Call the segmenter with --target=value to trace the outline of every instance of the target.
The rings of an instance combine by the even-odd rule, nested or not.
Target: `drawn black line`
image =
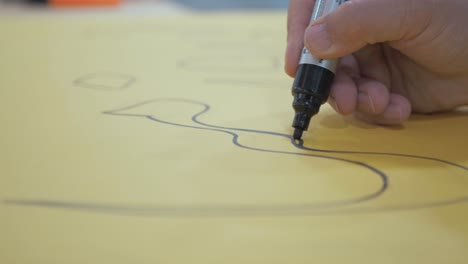
[[[218,132],[230,135],[235,146],[245,149],[276,154],[306,156],[317,158],[328,159],[344,162],[363,167],[369,170],[381,179],[381,187],[372,193],[350,199],[330,202],[309,204],[277,205],[244,205],[226,206],[198,205],[194,206],[160,205],[137,205],[102,203],[88,203],[65,201],[35,200],[8,199],[3,202],[9,204],[78,210],[125,215],[134,215],[168,217],[194,217],[261,216],[273,215],[278,216],[348,214],[372,213],[423,209],[468,202],[468,195],[441,201],[421,202],[412,204],[363,207],[349,207],[355,205],[378,198],[388,189],[389,183],[388,176],[380,170],[363,162],[329,156],[306,153],[273,150],[256,148],[243,145],[238,141],[239,135],[232,131],[270,135],[289,140],[297,148],[304,151],[335,154],[383,155],[419,159],[442,163],[468,172],[468,167],[452,162],[435,158],[407,154],[372,152],[363,152],[317,149],[305,147],[302,141],[295,141],[290,135],[276,132],[250,129],[217,126],[201,122],[198,118],[210,110],[210,106],[205,103],[186,99],[168,98],[162,99],[150,100],[122,108],[102,112],[109,115],[133,117],[142,117],[163,124],[185,128]],[[175,123],[160,119],[151,114],[139,114],[121,113],[127,110],[148,104],[169,101],[182,102],[202,106],[202,110],[194,114],[191,119],[197,126]]]
[[[142,206],[129,206],[109,205],[96,203],[60,202],[41,200],[32,200],[6,199],[4,203],[22,205],[28,205],[65,208],[68,207],[75,209],[93,211],[112,212],[116,212],[132,210],[134,214],[137,213],[173,216],[182,215],[190,216],[203,215],[215,216],[234,215],[267,215],[296,214],[300,214],[319,209],[344,206],[354,204],[373,199],[383,194],[388,187],[388,183],[387,176],[379,170],[371,166],[358,161],[312,154],[272,150],[256,148],[243,145],[238,141],[239,135],[233,132],[221,129],[193,126],[174,123],[159,119],[151,115],[117,113],[149,103],[153,103],[159,100],[152,100],[124,108],[102,112],[105,114],[123,116],[144,117],[156,122],[169,125],[187,128],[219,132],[227,134],[232,137],[232,143],[236,146],[244,149],[277,154],[305,156],[340,161],[363,167],[371,171],[380,178],[381,184],[379,188],[371,193],[360,196],[355,198],[337,201],[318,203],[286,205],[257,205],[213,206],[209,205],[187,206],[173,206],[175,205],[140,207]],[[172,99],[162,99],[161,101],[172,101],[185,102],[202,106],[204,109],[192,117],[193,120],[200,115],[209,111],[210,106],[204,103],[190,100]],[[275,132],[269,132],[270,135],[283,135]],[[286,136],[287,140],[291,137]]]
[[[74,85],[79,87],[97,90],[111,91],[124,90],[128,88],[135,82],[136,78],[130,75],[120,73],[104,72],[99,73],[94,73],[82,76],[72,82]],[[99,83],[106,79],[115,82],[113,86],[105,83]]]

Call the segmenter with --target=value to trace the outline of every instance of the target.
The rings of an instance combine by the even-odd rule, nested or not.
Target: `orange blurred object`
[[[82,7],[93,6],[113,6],[121,4],[121,0],[49,0],[49,2],[52,6],[69,7],[77,7],[84,6]]]

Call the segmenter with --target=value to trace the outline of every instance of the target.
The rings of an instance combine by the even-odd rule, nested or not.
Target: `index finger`
[[[285,71],[289,76],[294,77],[296,72],[298,62],[299,62],[301,52],[304,46],[304,33],[310,22],[310,18],[312,14],[315,2],[315,0],[290,0],[288,9],[287,30],[287,45],[285,57]]]

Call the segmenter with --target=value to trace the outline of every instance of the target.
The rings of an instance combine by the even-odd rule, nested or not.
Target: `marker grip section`
[[[327,101],[330,93],[330,89],[334,78],[334,73],[326,68],[311,64],[299,64],[292,90],[292,95],[294,96],[293,105],[295,112],[295,116],[292,127],[307,131],[311,117],[318,113],[321,105]]]

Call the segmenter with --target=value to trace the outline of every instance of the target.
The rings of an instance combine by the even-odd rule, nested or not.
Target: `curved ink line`
[[[231,131],[227,131],[222,129],[194,126],[175,123],[159,119],[152,115],[117,113],[123,111],[150,103],[161,101],[174,101],[191,103],[203,106],[203,110],[196,114],[193,118],[210,110],[210,106],[204,103],[189,100],[171,99],[164,100],[152,100],[129,106],[124,108],[103,112],[104,114],[126,116],[146,117],[150,120],[164,124],[169,125],[194,129],[214,131],[230,135],[235,146],[245,149],[271,153],[302,156],[308,156],[345,162],[366,168],[381,178],[381,185],[377,191],[359,197],[329,202],[313,203],[298,203],[283,205],[210,205],[204,204],[193,206],[167,205],[159,206],[149,206],[121,205],[98,203],[66,202],[61,201],[9,199],[4,201],[6,203],[20,205],[62,208],[91,211],[96,211],[109,213],[168,216],[217,216],[221,217],[229,215],[242,216],[281,215],[295,215],[310,214],[319,211],[331,210],[329,209],[355,204],[374,199],[383,194],[388,189],[388,178],[383,172],[371,166],[361,162],[346,159],[313,154],[271,150],[251,147],[243,145],[238,141],[239,135]]]
[[[203,130],[209,130],[224,133],[232,136],[232,142],[237,146],[245,149],[282,154],[308,156],[330,159],[334,159],[366,167],[380,176],[383,181],[382,188],[375,193],[355,199],[328,203],[314,204],[298,204],[279,206],[275,205],[253,206],[248,205],[226,206],[203,205],[199,206],[180,206],[176,205],[156,206],[142,206],[115,204],[67,202],[40,200],[5,200],[4,203],[19,205],[49,207],[78,210],[94,211],[104,213],[127,215],[153,215],[161,217],[206,216],[214,217],[233,216],[255,216],[268,215],[285,216],[301,214],[314,215],[375,213],[381,212],[411,210],[430,208],[468,202],[468,196],[456,198],[444,201],[404,205],[392,205],[377,207],[345,208],[335,208],[339,206],[349,205],[377,198],[388,188],[388,179],[384,173],[362,162],[320,155],[262,149],[245,146],[238,142],[238,135],[230,130],[278,136],[290,139],[293,145],[301,150],[340,154],[359,154],[384,155],[423,159],[448,164],[467,171],[466,167],[455,163],[435,158],[405,154],[370,152],[357,152],[314,149],[303,146],[303,141],[295,142],[290,135],[275,132],[217,126],[206,124],[198,120],[199,117],[210,110],[209,105],[198,101],[182,99],[160,99],[158,100],[151,100],[114,110],[102,112],[105,114],[129,116],[145,117],[153,121],[174,126]],[[204,127],[199,127],[174,123],[158,119],[151,115],[139,114],[129,114],[115,113],[158,101],[176,101],[202,105],[204,109],[192,116],[192,121]]]

